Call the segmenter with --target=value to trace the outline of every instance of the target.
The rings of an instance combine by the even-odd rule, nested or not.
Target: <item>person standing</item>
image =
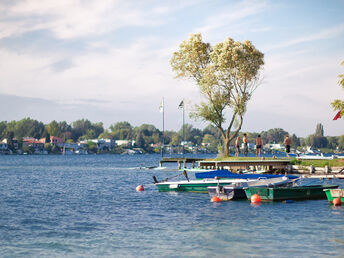
[[[292,141],[291,140],[289,137],[289,135],[286,135],[284,140],[284,144],[286,149],[286,156],[289,157],[290,149]]]
[[[261,150],[263,145],[263,141],[261,137],[261,135],[258,135],[257,139],[256,137],[256,156],[260,158],[261,156]]]
[[[239,135],[236,139],[235,143],[236,149],[235,157],[238,157],[240,153],[240,139]]]
[[[244,133],[243,140],[244,145],[244,149],[243,154],[244,152],[244,157],[247,157],[248,153],[248,146],[247,135],[248,134]]]

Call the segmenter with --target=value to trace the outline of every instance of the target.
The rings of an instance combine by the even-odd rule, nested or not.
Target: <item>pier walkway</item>
[[[187,163],[191,163],[192,164],[192,168],[195,168],[195,164],[197,161],[201,161],[205,159],[201,158],[188,158],[184,157],[186,158],[161,158],[163,159],[159,161],[159,166],[162,167],[163,163],[177,163],[178,165],[178,169],[185,168]]]
[[[231,161],[199,161],[199,166],[200,168],[221,169],[225,169],[227,168],[231,170],[238,169],[247,169],[251,167],[263,169],[265,169],[269,171],[280,170],[287,170],[288,166],[289,166],[290,162],[289,160],[235,160]]]

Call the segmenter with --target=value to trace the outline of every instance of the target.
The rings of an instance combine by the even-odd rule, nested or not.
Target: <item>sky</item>
[[[204,41],[213,45],[223,41],[228,37],[238,41],[250,40],[265,56],[261,83],[253,95],[244,118],[242,131],[259,132],[273,128],[282,128],[292,134],[304,137],[315,132],[316,123],[323,123],[325,135],[335,136],[344,135],[344,120],[332,121],[336,113],[331,108],[330,103],[335,99],[344,99],[344,92],[338,84],[338,75],[344,73],[344,66],[340,65],[344,58],[344,0],[323,1],[319,0],[269,0],[263,1],[203,0],[126,1],[110,0],[0,0],[0,121],[18,120],[28,117],[47,123],[53,120],[70,122],[84,118],[94,122],[103,122],[105,129],[116,122],[127,121],[132,125],[153,124],[162,131],[162,115],[159,111],[160,101],[165,98],[165,130],[179,130],[182,126],[182,112],[178,107],[181,100],[185,100],[186,108],[185,122],[201,129],[209,124],[205,122],[192,120],[187,114],[201,98],[197,85],[192,81],[175,77],[169,62],[174,51],[178,50],[180,43],[188,38],[190,33],[201,33]]]

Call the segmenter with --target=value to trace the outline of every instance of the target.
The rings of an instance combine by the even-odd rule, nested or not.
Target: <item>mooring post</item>
[[[315,172],[315,169],[313,165],[310,165],[309,168],[309,173],[312,174]]]

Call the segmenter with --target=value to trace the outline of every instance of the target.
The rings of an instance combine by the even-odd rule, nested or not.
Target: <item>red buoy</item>
[[[257,194],[255,194],[251,196],[251,203],[260,203],[261,201],[261,197]]]
[[[342,198],[338,197],[334,199],[333,200],[333,205],[336,206],[340,206],[341,204],[341,199]]]
[[[221,202],[221,199],[219,197],[215,196],[211,198],[211,202]]]
[[[139,191],[144,191],[144,187],[141,185],[140,185],[136,187],[136,191],[141,192]]]

